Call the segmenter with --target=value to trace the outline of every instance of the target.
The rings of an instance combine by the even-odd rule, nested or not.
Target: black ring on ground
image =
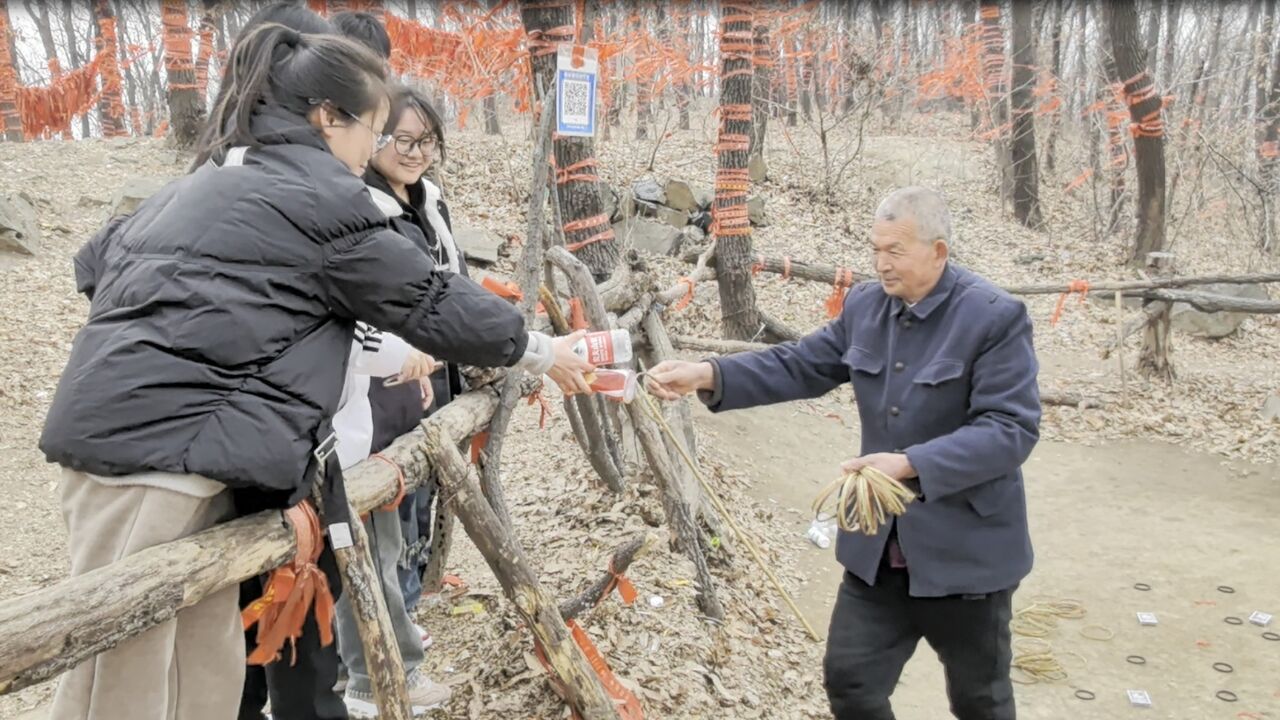
[[[1237,617],[1229,616],[1223,619],[1225,623],[1232,625],[1243,625],[1243,620]]]
[[[1085,700],[1093,700],[1097,697],[1093,692],[1083,689],[1077,689],[1074,694],[1078,699]]]
[[[1139,665],[1146,665],[1146,660],[1143,656],[1139,655],[1130,655],[1126,657],[1126,661],[1132,664]]]
[[[1149,584],[1145,583],[1135,583],[1133,586],[1134,589],[1141,591],[1149,591],[1153,588]]]
[[[1218,591],[1225,594],[1231,594],[1235,593],[1235,589],[1233,587],[1225,585],[1221,585],[1217,587]]]
[[[1212,666],[1216,671],[1224,673],[1229,673],[1233,672],[1233,668],[1230,664],[1223,662],[1215,662]]]
[[[1280,641],[1280,634],[1273,632],[1270,631],[1262,633],[1262,637],[1267,640],[1272,641]]]
[[[1226,702],[1235,702],[1238,700],[1238,696],[1234,693],[1228,690],[1220,690],[1215,695],[1217,698]]]

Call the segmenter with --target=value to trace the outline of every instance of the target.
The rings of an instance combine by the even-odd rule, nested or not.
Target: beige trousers
[[[178,613],[171,619],[77,666],[63,676],[56,691],[50,720],[234,720],[242,691],[246,657],[238,604],[238,587],[233,585]],[[229,492],[203,498],[153,486],[104,484],[83,473],[63,469],[62,508],[68,531],[72,576],[83,574],[154,545],[189,536],[229,517],[232,511]]]

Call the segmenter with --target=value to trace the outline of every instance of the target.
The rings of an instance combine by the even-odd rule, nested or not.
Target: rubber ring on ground
[[[1150,584],[1144,583],[1135,583],[1133,586],[1134,589],[1141,591],[1150,591],[1152,588]]]
[[[1273,632],[1269,631],[1265,632],[1260,635],[1265,639],[1271,641],[1280,641],[1280,634]]]
[[[1138,655],[1130,655],[1126,657],[1126,661],[1130,663],[1136,665],[1145,665],[1147,661],[1144,656]]]
[[[1244,621],[1240,618],[1232,616],[1227,616],[1229,617],[1224,618],[1224,622],[1230,625],[1242,625]]]
[[[1098,625],[1087,625],[1079,629],[1079,634],[1087,639],[1099,641],[1107,641],[1113,639],[1115,635],[1114,631],[1104,626]]]
[[[1214,694],[1219,699],[1225,702],[1235,702],[1238,700],[1238,696],[1234,693],[1228,690],[1221,690]]]
[[[1211,666],[1217,671],[1223,673],[1229,673],[1233,672],[1233,668],[1230,664],[1223,662],[1216,662]]]
[[[1235,593],[1235,589],[1233,587],[1225,585],[1221,585],[1217,587],[1218,591],[1225,594],[1231,594]]]
[[[1083,689],[1079,689],[1075,691],[1074,695],[1079,699],[1088,701],[1096,699],[1096,694],[1088,690]]]

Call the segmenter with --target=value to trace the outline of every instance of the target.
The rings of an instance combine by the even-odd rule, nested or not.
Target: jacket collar
[[[926,319],[932,312],[946,301],[955,285],[957,278],[957,270],[948,262],[939,280],[928,294],[913,306],[909,307],[901,298],[895,297],[891,299],[891,313],[896,316],[905,311],[910,313],[920,320]]]
[[[374,203],[384,216],[389,219],[400,217],[403,213],[403,209],[397,197],[368,184],[366,188]]]
[[[387,179],[370,164],[365,174],[365,180],[368,185],[381,191],[394,199],[405,211],[414,210],[424,210],[428,203],[437,202],[440,198],[440,191],[424,177],[417,183],[407,186],[409,202],[405,203],[395,193]]]
[[[284,144],[303,145],[330,152],[319,130],[310,124],[306,117],[280,106],[266,104],[257,106],[250,118],[250,132],[262,145],[280,145]]]

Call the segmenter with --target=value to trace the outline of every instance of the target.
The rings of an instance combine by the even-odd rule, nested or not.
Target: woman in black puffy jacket
[[[77,335],[39,442],[49,460],[63,466],[62,508],[68,525],[72,575],[82,574],[153,545],[190,535],[249,507],[287,508],[305,498],[314,478],[336,463],[325,455],[356,319],[393,333],[440,360],[484,366],[518,366],[549,375],[568,392],[587,391],[580,374],[589,369],[570,349],[575,337],[553,339],[527,331],[517,310],[459,274],[435,272],[427,254],[392,229],[360,177],[377,147],[388,110],[382,63],[347,40],[265,25],[237,43],[226,77],[234,85],[211,114],[207,164],[166,186],[129,216],[111,220],[75,257],[76,286],[91,300],[88,322]],[[177,617],[79,666],[65,676],[55,699],[53,717],[220,718],[233,716],[241,690],[245,655],[234,586],[178,613]],[[229,489],[253,500],[232,505]]]

